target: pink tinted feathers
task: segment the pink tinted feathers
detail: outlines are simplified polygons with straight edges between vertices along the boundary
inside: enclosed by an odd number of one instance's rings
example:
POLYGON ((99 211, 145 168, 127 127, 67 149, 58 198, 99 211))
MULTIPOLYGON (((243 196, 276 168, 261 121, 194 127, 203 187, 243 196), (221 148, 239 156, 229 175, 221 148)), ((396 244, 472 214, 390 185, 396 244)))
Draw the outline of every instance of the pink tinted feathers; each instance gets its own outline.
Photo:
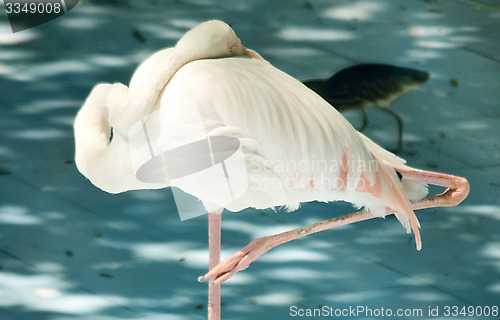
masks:
POLYGON ((410 232, 410 227, 414 231, 417 250, 421 250, 422 244, 419 229, 420 225, 418 220, 410 205, 409 201, 404 193, 402 185, 397 176, 394 169, 384 164, 374 156, 374 157, 377 162, 377 168, 373 184, 372 185, 363 172, 361 175, 357 190, 360 191, 364 191, 369 193, 383 201, 387 206, 387 210, 394 213, 397 218, 401 222, 408 232, 410 232))

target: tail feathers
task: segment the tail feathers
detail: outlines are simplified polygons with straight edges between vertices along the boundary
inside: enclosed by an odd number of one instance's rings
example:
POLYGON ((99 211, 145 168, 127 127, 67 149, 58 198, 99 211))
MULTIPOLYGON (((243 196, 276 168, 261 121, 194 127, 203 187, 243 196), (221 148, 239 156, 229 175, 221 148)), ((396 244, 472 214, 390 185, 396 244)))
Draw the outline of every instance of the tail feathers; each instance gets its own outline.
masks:
POLYGON ((403 179, 401 182, 403 188, 404 194, 405 194, 407 199, 411 201, 417 201, 422 199, 426 197, 428 193, 428 188, 427 184, 422 183, 418 181, 414 181, 407 179, 403 179))
POLYGON ((395 170, 404 172, 413 169, 405 165, 405 160, 387 151, 362 134, 358 133, 361 137, 372 156, 378 162, 375 183, 369 188, 373 191, 366 190, 383 201, 387 206, 392 211, 409 233, 412 229, 415 235, 417 249, 420 250, 422 245, 419 230, 420 225, 410 205, 409 200, 419 200, 425 197, 428 191, 426 185, 419 182, 406 180, 400 181, 395 172, 395 170), (376 190, 378 194, 371 192, 376 190))
POLYGON ((403 226, 404 226, 408 233, 412 230, 415 236, 417 250, 420 250, 422 246, 421 241, 420 230, 419 232, 420 225, 418 220, 410 205, 409 201, 403 189, 403 185, 399 180, 394 169, 375 158, 378 164, 374 183, 371 186, 367 180, 365 180, 365 185, 363 189, 384 202, 389 210, 393 211, 395 215, 403 226))

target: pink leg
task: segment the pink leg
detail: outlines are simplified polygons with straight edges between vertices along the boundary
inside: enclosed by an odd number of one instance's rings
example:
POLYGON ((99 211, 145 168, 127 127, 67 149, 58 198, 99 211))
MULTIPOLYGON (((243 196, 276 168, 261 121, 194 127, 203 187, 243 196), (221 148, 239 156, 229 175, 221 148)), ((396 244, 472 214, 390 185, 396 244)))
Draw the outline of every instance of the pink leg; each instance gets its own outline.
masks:
POLYGON ((414 210, 427 208, 438 207, 455 206, 459 204, 468 196, 470 189, 469 183, 465 178, 429 171, 409 171, 405 172, 401 172, 404 178, 407 179, 417 181, 447 188, 443 193, 411 203, 414 210))
MULTIPOLYGON (((213 270, 213 268, 219 264, 220 260, 221 231, 221 215, 222 211, 217 212, 212 212, 208 213, 209 225, 209 270, 213 270)), ((208 320, 220 320, 220 283, 215 283, 212 278, 209 283, 208 300, 208 320)))
MULTIPOLYGON (((304 236, 340 226, 370 219, 378 217, 365 210, 320 222, 276 235, 256 239, 235 254, 227 258, 205 275, 197 279, 201 282, 206 280, 215 281, 215 283, 221 283, 228 279, 237 272, 245 269, 254 261, 264 253, 276 246, 304 236)), ((409 171, 405 172, 401 172, 405 179, 418 181, 448 188, 446 191, 441 194, 428 198, 413 202, 412 206, 413 210, 434 207, 449 206, 453 206, 457 205, 465 199, 469 192, 469 182, 464 178, 427 171, 409 171)))

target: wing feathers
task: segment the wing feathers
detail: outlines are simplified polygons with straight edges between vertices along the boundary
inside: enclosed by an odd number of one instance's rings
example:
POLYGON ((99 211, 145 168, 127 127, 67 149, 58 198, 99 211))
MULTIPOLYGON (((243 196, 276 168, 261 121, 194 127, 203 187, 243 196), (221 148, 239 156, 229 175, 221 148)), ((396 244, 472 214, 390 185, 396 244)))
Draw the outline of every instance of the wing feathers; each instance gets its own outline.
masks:
POLYGON ((238 205, 229 206, 233 209, 240 210, 247 206, 260 208, 282 205, 296 208, 300 202, 316 200, 325 201, 346 200, 377 211, 382 216, 386 214, 385 207, 394 210, 398 218, 407 230, 414 230, 419 248, 420 238, 417 220, 404 193, 402 185, 394 170, 407 168, 403 160, 386 151, 356 131, 345 118, 320 97, 295 79, 264 62, 250 59, 228 58, 190 62, 177 72, 165 89, 161 103, 175 103, 189 98, 197 101, 207 134, 226 134, 237 137, 241 140, 246 153, 247 166, 256 170, 249 170, 250 178, 255 182, 238 205), (276 183, 266 190, 260 180, 276 183), (339 182, 343 185, 342 191, 332 187, 339 182), (361 181, 367 186, 363 190, 358 187, 361 181), (321 166, 319 162, 325 162, 327 166, 321 166))

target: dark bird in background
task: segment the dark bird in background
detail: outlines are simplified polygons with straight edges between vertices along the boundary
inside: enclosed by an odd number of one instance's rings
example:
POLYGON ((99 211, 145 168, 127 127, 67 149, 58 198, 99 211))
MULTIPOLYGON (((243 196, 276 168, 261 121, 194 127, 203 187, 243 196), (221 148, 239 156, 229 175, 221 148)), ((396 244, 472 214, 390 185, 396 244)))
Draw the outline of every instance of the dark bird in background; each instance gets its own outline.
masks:
POLYGON ((305 81, 304 84, 319 95, 333 106, 340 111, 351 109, 360 108, 363 114, 363 123, 359 131, 363 131, 368 124, 368 119, 365 108, 375 106, 384 111, 390 114, 397 120, 399 137, 398 148, 397 152, 402 151, 402 143, 403 121, 390 107, 391 103, 413 87, 425 83, 429 78, 429 74, 424 71, 382 64, 361 64, 342 69, 327 80, 315 80, 305 81))

